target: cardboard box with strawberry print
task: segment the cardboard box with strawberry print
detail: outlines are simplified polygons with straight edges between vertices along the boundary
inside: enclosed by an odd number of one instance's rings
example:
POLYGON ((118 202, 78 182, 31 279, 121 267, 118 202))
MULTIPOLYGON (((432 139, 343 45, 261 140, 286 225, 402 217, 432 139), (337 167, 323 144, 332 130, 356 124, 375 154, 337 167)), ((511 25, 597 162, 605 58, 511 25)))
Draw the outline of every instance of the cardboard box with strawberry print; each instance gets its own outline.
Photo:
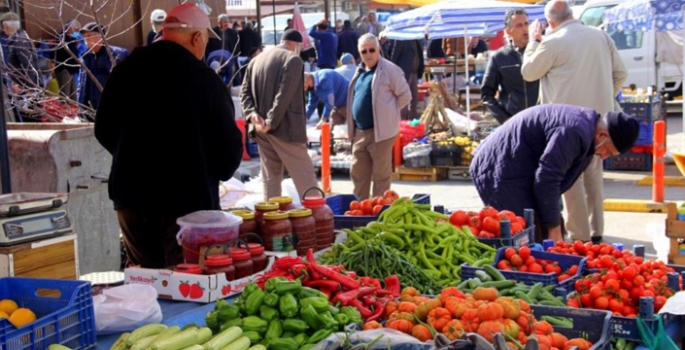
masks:
POLYGON ((285 256, 296 256, 296 251, 288 253, 265 252, 269 260, 265 269, 250 276, 232 281, 228 281, 223 273, 211 275, 201 275, 176 272, 169 269, 150 269, 134 267, 125 269, 125 284, 134 283, 151 285, 157 290, 159 298, 185 301, 202 302, 208 303, 240 293, 249 282, 254 281, 271 270, 274 262, 277 258, 285 256))

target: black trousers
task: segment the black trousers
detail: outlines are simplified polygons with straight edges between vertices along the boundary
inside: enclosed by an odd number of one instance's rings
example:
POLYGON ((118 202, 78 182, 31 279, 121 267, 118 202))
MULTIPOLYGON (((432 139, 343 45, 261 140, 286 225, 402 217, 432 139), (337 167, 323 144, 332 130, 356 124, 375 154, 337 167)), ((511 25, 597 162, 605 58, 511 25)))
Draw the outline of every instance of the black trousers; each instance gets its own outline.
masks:
POLYGON ((130 209, 117 210, 118 221, 123 234, 124 245, 127 255, 127 266, 140 266, 144 268, 164 268, 174 266, 184 261, 182 250, 175 239, 180 227, 176 223, 176 217, 143 214, 130 209))

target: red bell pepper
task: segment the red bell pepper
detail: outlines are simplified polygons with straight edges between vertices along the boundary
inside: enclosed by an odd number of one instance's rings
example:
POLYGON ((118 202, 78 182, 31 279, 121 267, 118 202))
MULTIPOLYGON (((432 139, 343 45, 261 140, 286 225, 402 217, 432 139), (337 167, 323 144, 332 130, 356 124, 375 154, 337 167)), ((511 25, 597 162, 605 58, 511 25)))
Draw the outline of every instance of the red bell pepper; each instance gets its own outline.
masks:
POLYGON ((401 291, 399 277, 398 279, 397 275, 391 275, 393 276, 389 276, 384 279, 385 285, 385 289, 389 291, 391 295, 395 297, 400 296, 401 291))
POLYGON ((322 276, 327 278, 327 279, 339 282, 343 288, 350 289, 356 289, 360 287, 360 283, 357 281, 347 276, 340 273, 334 271, 329 268, 316 264, 313 255, 313 250, 309 249, 307 253, 307 259, 311 266, 312 270, 322 276))
POLYGON ((372 311, 362 304, 362 302, 356 299, 354 299, 350 302, 349 306, 355 307, 360 313, 363 319, 365 319, 374 315, 372 311))
POLYGON ((332 291, 336 291, 340 289, 340 283, 335 281, 327 280, 314 280, 304 283, 305 286, 315 288, 323 288, 328 289, 332 291))

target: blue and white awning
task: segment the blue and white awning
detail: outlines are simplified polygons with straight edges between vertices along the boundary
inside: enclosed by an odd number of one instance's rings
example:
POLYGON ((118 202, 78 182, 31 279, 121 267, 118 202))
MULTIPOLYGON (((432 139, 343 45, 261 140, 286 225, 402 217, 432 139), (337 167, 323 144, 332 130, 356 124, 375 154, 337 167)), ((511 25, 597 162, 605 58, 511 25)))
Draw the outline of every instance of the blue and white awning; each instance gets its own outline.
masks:
POLYGON ((666 31, 683 29, 683 21, 682 12, 685 5, 685 0, 629 0, 614 7, 604 12, 604 22, 611 30, 636 30, 647 31, 653 28, 659 31, 666 31))

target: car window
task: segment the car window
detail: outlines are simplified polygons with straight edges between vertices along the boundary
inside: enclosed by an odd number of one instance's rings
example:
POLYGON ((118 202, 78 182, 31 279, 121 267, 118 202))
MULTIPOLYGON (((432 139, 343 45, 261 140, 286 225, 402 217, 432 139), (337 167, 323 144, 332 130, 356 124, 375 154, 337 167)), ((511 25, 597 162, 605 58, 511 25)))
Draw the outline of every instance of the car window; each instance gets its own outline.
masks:
POLYGON ((608 6, 603 6, 586 8, 580 17, 580 21, 589 26, 598 27, 603 23, 603 17, 604 11, 615 6, 616 5, 606 5, 608 6))
POLYGON ((644 34, 642 31, 628 30, 622 31, 616 31, 609 34, 614 41, 617 49, 618 50, 637 49, 642 47, 643 35, 644 34))

